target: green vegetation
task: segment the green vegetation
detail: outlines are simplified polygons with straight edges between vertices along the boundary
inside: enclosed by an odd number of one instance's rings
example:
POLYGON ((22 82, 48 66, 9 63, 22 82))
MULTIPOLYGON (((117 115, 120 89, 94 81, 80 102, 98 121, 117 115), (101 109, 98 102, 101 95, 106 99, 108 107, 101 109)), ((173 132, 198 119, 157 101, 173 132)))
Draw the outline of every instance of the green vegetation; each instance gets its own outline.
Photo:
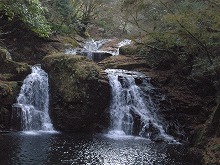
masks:
POLYGON ((48 1, 42 0, 42 3, 46 6, 48 10, 47 14, 47 18, 51 25, 53 32, 53 33, 65 35, 66 34, 71 35, 69 34, 74 34, 78 33, 82 36, 86 37, 86 30, 89 24, 92 24, 93 21, 97 16, 99 12, 99 7, 103 5, 102 4, 103 0, 89 0, 91 1, 83 0, 62 0, 48 1))
POLYGON ((9 23, 19 20, 21 21, 29 28, 34 32, 40 36, 43 37, 48 37, 50 33, 50 27, 48 24, 46 19, 43 14, 44 14, 44 9, 39 1, 40 0, 20 0, 22 1, 13 0, 7 1, 9 0, 1 0, 0 3, 0 7, 1 15, 8 19, 9 23))
POLYGON ((130 25, 133 37, 138 38, 138 42, 140 42, 146 46, 158 50, 164 51, 168 51, 171 53, 182 55, 183 54, 191 54, 191 58, 192 60, 197 56, 205 55, 208 59, 210 63, 214 63, 213 62, 212 58, 218 54, 213 50, 219 47, 220 39, 220 15, 218 14, 220 9, 220 5, 218 1, 212 0, 203 1, 201 0, 196 1, 190 0, 182 0, 178 1, 162 0, 153 1, 143 0, 138 0, 134 1, 128 0, 124 0, 122 6, 122 10, 124 13, 124 18, 130 25))

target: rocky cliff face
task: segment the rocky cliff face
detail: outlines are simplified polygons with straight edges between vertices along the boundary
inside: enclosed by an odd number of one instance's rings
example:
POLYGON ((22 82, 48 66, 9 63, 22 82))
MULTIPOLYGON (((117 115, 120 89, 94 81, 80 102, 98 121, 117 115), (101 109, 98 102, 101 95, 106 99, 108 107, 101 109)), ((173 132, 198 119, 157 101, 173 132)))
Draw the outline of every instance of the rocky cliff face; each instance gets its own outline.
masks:
POLYGON ((43 67, 47 72, 49 76, 50 89, 51 99, 51 103, 50 107, 51 111, 51 115, 54 126, 57 130, 64 131, 71 131, 75 132, 80 131, 97 131, 101 130, 109 124, 105 122, 108 121, 107 109, 109 104, 110 96, 110 88, 108 84, 107 80, 101 68, 97 66, 94 62, 89 60, 84 57, 78 56, 74 56, 62 54, 56 54, 54 55, 48 56, 43 59, 43 67))

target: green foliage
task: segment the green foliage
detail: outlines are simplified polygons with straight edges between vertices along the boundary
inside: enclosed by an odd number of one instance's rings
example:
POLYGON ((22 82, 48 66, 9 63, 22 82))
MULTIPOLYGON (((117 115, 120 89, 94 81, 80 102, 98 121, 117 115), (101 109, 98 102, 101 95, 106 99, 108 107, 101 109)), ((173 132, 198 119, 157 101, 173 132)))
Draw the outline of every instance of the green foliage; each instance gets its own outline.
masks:
POLYGON ((9 20, 18 19, 19 19, 27 25, 31 30, 37 34, 42 37, 48 37, 50 33, 50 27, 47 22, 46 18, 44 16, 44 9, 39 1, 40 0, 19 0, 21 1, 13 0, 9 0, 11 1, 5 0, 1 0, 0 3, 0 10, 4 12, 4 14, 8 16, 9 18, 9 20))
POLYGON ((63 34, 71 34, 78 33, 84 35, 85 35, 88 25, 92 24, 94 19, 98 15, 99 11, 99 7, 103 0, 89 0, 91 1, 85 0, 57 0, 51 1, 41 0, 43 4, 47 7, 49 11, 47 15, 47 18, 51 25, 52 29, 54 33, 63 34))
POLYGON ((161 49, 170 49, 173 51, 177 51, 173 48, 179 47, 184 52, 190 54, 204 54, 208 57, 211 63, 212 53, 211 48, 219 46, 220 40, 220 17, 219 12, 220 8, 219 4, 216 0, 204 1, 200 0, 196 1, 192 0, 178 0, 173 1, 169 0, 159 0, 155 1, 145 0, 135 0, 137 1, 123 0, 122 10, 124 14, 124 18, 128 21, 132 28, 136 29, 136 35, 138 38, 142 38, 142 43, 146 43, 151 44, 161 49))
POLYGON ((218 45, 219 41, 219 34, 218 30, 220 29, 220 17, 218 13, 219 11, 220 10, 214 7, 210 7, 209 4, 202 2, 197 1, 192 3, 191 1, 187 0, 185 0, 178 4, 178 8, 172 12, 169 12, 165 15, 163 17, 164 22, 167 28, 169 28, 169 32, 174 32, 171 36, 174 36, 175 40, 179 41, 179 44, 186 45, 190 47, 194 44, 200 44, 194 39, 196 38, 198 40, 205 45, 210 45, 210 46, 214 45, 218 45), (191 36, 190 36, 189 32, 190 33, 194 36, 191 36))

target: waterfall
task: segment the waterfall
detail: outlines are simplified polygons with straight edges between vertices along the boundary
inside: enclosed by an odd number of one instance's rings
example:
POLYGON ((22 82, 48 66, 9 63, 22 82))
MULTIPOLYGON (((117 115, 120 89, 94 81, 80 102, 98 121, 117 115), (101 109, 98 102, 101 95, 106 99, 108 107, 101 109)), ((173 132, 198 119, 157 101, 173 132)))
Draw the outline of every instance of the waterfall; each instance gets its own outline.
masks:
POLYGON ((99 40, 89 39, 91 40, 87 40, 84 45, 83 48, 79 48, 73 49, 71 48, 66 50, 65 54, 70 54, 74 55, 79 54, 85 56, 90 59, 94 61, 98 62, 109 56, 114 56, 119 55, 119 51, 120 47, 122 47, 128 45, 132 43, 131 40, 125 39, 122 41, 121 42, 113 40, 114 39, 105 39, 99 40), (106 48, 103 48, 104 47, 106 48))
POLYGON ((114 69, 107 69, 106 72, 108 75, 110 85, 112 89, 112 99, 110 107, 111 122, 111 126, 110 130, 108 134, 116 136, 131 135, 135 135, 155 140, 165 140, 170 141, 174 139, 166 133, 163 127, 163 123, 158 119, 156 106, 152 100, 151 95, 153 87, 146 76, 138 72, 134 72, 122 70, 114 69), (143 85, 146 90, 144 91, 138 86, 143 85))
POLYGON ((52 131, 54 130, 48 113, 49 106, 48 81, 48 76, 46 72, 42 69, 40 65, 36 65, 32 67, 32 73, 27 76, 24 81, 17 99, 17 103, 13 105, 14 109, 14 110, 19 109, 13 113, 14 115, 12 116, 14 120, 16 120, 16 116, 20 116, 21 126, 21 130, 26 131, 52 131), (15 112, 20 114, 15 115, 15 112))
POLYGON ((106 53, 98 50, 107 42, 108 41, 110 40, 106 39, 96 41, 92 39, 90 40, 88 40, 85 44, 82 50, 81 49, 81 53, 85 54, 87 57, 88 58, 92 60, 94 60, 94 53, 98 53, 96 52, 102 53, 106 53))

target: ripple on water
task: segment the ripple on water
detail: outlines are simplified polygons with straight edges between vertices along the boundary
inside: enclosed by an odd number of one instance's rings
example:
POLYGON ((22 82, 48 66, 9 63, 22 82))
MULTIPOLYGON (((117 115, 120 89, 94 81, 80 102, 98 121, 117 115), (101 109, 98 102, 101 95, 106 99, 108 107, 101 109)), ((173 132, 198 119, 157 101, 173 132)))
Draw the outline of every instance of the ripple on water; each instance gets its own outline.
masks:
POLYGON ((14 133, 12 134, 6 134, 2 135, 0 145, 0 156, 1 164, 72 164, 77 165, 81 164, 90 165, 137 165, 141 164, 154 165, 189 165, 187 164, 199 165, 195 158, 187 154, 187 149, 183 145, 179 145, 163 143, 155 143, 145 139, 130 138, 120 139, 115 139, 109 138, 104 135, 68 134, 48 134, 44 133, 37 136, 33 136, 20 133, 14 133))

